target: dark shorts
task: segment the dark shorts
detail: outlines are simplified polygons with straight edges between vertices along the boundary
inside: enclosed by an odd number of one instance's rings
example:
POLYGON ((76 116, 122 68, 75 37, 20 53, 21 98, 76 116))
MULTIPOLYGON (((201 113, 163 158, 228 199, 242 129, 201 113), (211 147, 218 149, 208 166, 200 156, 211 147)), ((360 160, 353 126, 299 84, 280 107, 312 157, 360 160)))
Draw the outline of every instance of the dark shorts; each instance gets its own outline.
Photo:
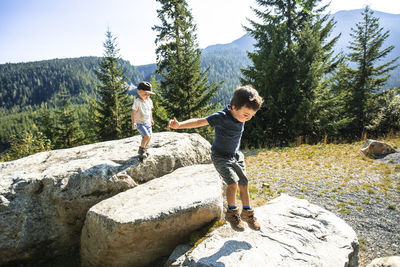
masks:
POLYGON ((241 185, 248 185, 248 180, 246 174, 245 166, 244 157, 243 153, 239 152, 234 155, 235 156, 230 157, 222 156, 212 153, 211 156, 212 161, 216 169, 227 185, 229 185, 237 182, 241 185))
POLYGON ((151 136, 152 134, 152 127, 148 125, 144 124, 142 124, 138 123, 137 125, 137 129, 141 135, 143 137, 147 135, 151 136))

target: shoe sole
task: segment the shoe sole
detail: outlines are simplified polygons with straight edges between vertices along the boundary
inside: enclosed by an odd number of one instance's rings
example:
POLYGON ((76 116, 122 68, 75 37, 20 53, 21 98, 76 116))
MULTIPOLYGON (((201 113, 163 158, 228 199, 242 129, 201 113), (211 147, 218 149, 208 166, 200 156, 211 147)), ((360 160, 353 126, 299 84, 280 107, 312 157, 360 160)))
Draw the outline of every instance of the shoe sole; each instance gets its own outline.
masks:
POLYGON ((249 228, 256 231, 260 231, 261 229, 261 227, 255 228, 257 227, 253 227, 249 225, 249 228))
POLYGON ((230 222, 226 219, 225 220, 226 222, 230 224, 231 228, 236 231, 240 231, 241 232, 245 230, 244 226, 243 228, 237 226, 230 222))
POLYGON ((231 228, 236 231, 241 232, 242 232, 246 229, 244 228, 240 228, 235 226, 231 224, 231 228))
POLYGON ((261 227, 257 227, 253 226, 247 222, 243 220, 241 221, 245 222, 246 222, 246 223, 250 229, 257 231, 261 230, 261 227))

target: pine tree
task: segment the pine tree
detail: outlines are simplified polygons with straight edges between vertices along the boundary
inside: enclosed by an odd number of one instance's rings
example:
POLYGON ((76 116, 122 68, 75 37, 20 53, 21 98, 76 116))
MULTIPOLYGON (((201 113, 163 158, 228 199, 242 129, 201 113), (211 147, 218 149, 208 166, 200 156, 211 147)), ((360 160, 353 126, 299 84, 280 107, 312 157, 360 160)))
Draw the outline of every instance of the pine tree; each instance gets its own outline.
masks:
POLYGON ((381 136, 392 133, 396 133, 400 132, 400 92, 399 88, 393 88, 393 89, 385 91, 379 94, 378 99, 381 107, 377 115, 371 122, 367 127, 367 130, 372 133, 376 136, 381 136))
POLYGON ((326 15, 321 15, 327 6, 316 8, 321 0, 313 0, 303 1, 305 6, 299 6, 295 0, 255 0, 261 9, 252 9, 261 20, 261 22, 249 20, 251 26, 245 28, 249 34, 256 39, 256 51, 247 53, 253 64, 247 68, 242 70, 244 76, 241 80, 241 84, 252 84, 265 99, 264 105, 253 120, 249 121, 243 136, 244 142, 251 146, 280 145, 286 145, 299 136, 316 136, 321 133, 320 116, 320 111, 314 104, 319 96, 324 94, 319 93, 326 85, 326 74, 332 71, 339 62, 339 58, 332 57, 332 49, 339 36, 327 41, 335 22, 326 15))
POLYGON ((152 75, 150 81, 152 88, 155 93, 156 94, 151 97, 152 99, 154 108, 153 108, 152 112, 154 121, 153 132, 158 132, 165 131, 169 118, 167 113, 165 109, 162 105, 162 98, 160 92, 160 84, 156 79, 154 75, 152 75))
MULTIPOLYGON (((161 21, 161 26, 153 26, 153 30, 158 32, 156 40, 157 67, 158 65, 157 73, 162 76, 160 91, 160 103, 171 116, 175 116, 178 120, 182 120, 195 117, 202 117, 213 111, 217 104, 210 104, 210 100, 215 96, 217 90, 220 85, 215 83, 209 84, 206 71, 202 72, 200 59, 201 53, 197 43, 196 26, 193 22, 193 18, 185 0, 156 0, 161 4, 161 8, 157 11, 158 17, 161 21)), ((207 131, 208 127, 198 131, 207 131)))
POLYGON ((348 127, 351 126, 351 120, 346 111, 347 106, 346 102, 350 95, 349 91, 344 89, 349 87, 351 84, 352 75, 349 70, 348 64, 346 62, 342 62, 334 72, 333 72, 328 84, 325 88, 325 90, 321 90, 321 96, 315 106, 321 110, 321 122, 320 124, 324 133, 335 140, 347 140, 348 136, 342 134, 349 131, 348 127))
POLYGON ((86 141, 89 143, 94 143, 100 141, 100 136, 97 134, 100 132, 100 128, 103 124, 102 125, 99 121, 100 114, 99 116, 98 109, 99 111, 97 104, 98 104, 95 97, 88 97, 88 118, 86 122, 84 123, 85 127, 85 131, 86 141))
POLYGON ((96 74, 100 82, 97 86, 98 99, 97 100, 97 107, 98 117, 96 120, 98 132, 101 140, 110 140, 117 139, 129 136, 131 133, 130 118, 131 108, 131 104, 128 94, 127 95, 128 85, 126 77, 124 76, 125 72, 123 68, 120 64, 121 59, 118 54, 119 52, 117 45, 116 39, 108 29, 106 35, 106 40, 104 43, 105 52, 96 74))
POLYGON ((56 120, 54 112, 54 109, 49 108, 47 103, 42 103, 39 112, 38 125, 39 131, 41 131, 47 138, 51 140, 54 146, 57 134, 54 126, 56 125, 56 120))
POLYGON ((55 111, 56 121, 55 130, 56 134, 56 138, 55 142, 56 148, 68 148, 83 144, 85 136, 79 124, 77 115, 71 106, 70 98, 70 94, 65 87, 61 86, 60 91, 57 95, 57 97, 59 104, 59 108, 55 111))
POLYGON ((357 64, 355 69, 349 68, 351 81, 345 89, 349 91, 349 96, 347 99, 347 113, 350 117, 351 125, 347 128, 352 128, 351 135, 352 138, 360 138, 365 130, 368 123, 376 117, 379 109, 374 98, 375 94, 381 90, 390 76, 390 72, 398 66, 394 64, 397 58, 382 64, 379 62, 393 50, 393 46, 382 48, 384 42, 389 36, 389 31, 384 31, 379 25, 379 19, 373 16, 374 13, 367 5, 362 13, 362 20, 356 24, 356 28, 352 28, 351 36, 353 40, 350 43, 349 48, 352 52, 348 55, 351 62, 357 64))
POLYGON ((34 154, 40 152, 51 150, 51 141, 44 136, 44 134, 36 130, 34 125, 30 126, 34 131, 24 131, 18 135, 14 135, 10 137, 10 148, 6 151, 0 155, 0 161, 2 162, 14 160, 34 154))

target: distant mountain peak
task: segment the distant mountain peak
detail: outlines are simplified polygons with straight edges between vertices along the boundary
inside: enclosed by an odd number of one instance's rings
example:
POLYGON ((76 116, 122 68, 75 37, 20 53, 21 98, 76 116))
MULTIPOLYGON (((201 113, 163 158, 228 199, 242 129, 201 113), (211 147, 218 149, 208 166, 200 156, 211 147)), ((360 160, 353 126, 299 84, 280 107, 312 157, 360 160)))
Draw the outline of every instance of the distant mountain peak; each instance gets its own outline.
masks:
POLYGON ((254 45, 256 42, 256 40, 248 34, 246 34, 244 35, 238 39, 235 40, 231 43, 247 51, 253 51, 254 49, 254 45))
POLYGON ((243 36, 235 40, 230 43, 224 44, 219 44, 211 45, 203 49, 203 52, 208 53, 212 53, 221 49, 235 49, 239 50, 243 52, 249 51, 253 51, 254 49, 255 39, 250 36, 251 35, 245 34, 243 36))

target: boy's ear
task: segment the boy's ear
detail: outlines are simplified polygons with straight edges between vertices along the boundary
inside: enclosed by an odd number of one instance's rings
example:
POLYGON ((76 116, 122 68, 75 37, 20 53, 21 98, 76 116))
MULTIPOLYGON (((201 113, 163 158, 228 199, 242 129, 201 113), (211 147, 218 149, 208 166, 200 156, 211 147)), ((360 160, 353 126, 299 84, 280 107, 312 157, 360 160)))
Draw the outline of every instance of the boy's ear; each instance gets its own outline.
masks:
POLYGON ((232 110, 237 111, 237 109, 235 105, 233 105, 231 106, 232 110))

